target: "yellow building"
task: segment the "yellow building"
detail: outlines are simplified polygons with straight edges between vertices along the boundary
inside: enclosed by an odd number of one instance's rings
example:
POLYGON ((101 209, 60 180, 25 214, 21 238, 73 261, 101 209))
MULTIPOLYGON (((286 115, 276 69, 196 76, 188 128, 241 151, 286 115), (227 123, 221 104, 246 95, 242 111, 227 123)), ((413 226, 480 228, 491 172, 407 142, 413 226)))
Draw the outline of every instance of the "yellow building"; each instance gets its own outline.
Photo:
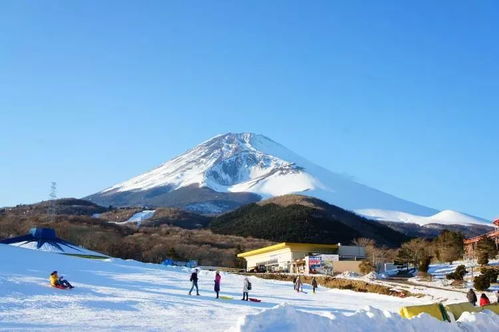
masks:
POLYGON ((308 265, 308 257, 316 255, 327 256, 334 272, 342 272, 346 270, 356 272, 358 272, 358 267, 361 259, 365 258, 364 248, 351 246, 342 246, 339 244, 327 244, 295 243, 283 242, 274 245, 238 254, 237 256, 246 260, 248 272, 253 270, 275 272, 309 272, 308 265))

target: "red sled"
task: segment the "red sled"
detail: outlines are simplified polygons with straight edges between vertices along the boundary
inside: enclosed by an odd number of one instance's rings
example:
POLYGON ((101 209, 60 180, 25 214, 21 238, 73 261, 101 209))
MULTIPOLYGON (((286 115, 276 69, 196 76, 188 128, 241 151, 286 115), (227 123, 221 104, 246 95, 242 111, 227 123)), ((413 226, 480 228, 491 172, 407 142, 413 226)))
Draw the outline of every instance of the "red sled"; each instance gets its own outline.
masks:
POLYGON ((249 301, 256 302, 261 302, 261 300, 259 299, 253 298, 249 298, 249 301))
POLYGON ((64 290, 70 289, 69 287, 65 287, 60 285, 51 285, 51 287, 64 290))

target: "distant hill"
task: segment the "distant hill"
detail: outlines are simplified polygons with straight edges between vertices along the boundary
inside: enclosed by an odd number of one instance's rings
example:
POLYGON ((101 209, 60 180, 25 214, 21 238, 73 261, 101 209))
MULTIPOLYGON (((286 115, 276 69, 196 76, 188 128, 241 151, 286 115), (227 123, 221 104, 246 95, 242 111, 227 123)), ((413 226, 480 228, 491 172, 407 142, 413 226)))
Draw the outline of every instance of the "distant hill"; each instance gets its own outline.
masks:
POLYGON ((354 213, 335 206, 315 198, 299 195, 287 195, 269 199, 258 203, 250 204, 233 211, 214 218, 209 227, 216 233, 244 236, 250 236, 275 241, 330 243, 340 242, 346 244, 351 243, 355 238, 364 237, 374 239, 378 244, 393 247, 398 246, 410 238, 405 235, 379 223, 361 217, 354 213))
MULTIPOLYGON (((4 209, 0 216, 0 240, 6 239, 26 234, 33 227, 44 227, 56 229, 58 237, 67 241, 110 256, 147 262, 159 263, 168 258, 179 260, 185 260, 196 259, 201 265, 217 266, 242 267, 242 261, 236 258, 237 253, 273 244, 271 241, 227 235, 215 234, 207 229, 188 229, 194 224, 189 224, 193 219, 185 221, 183 212, 178 217, 175 211, 160 211, 157 222, 162 223, 161 218, 166 218, 167 222, 159 226, 149 227, 145 221, 139 228, 127 223, 122 225, 87 215, 77 215, 59 214, 52 218, 42 209, 40 214, 35 214, 35 207, 29 209, 23 205, 23 209, 15 208, 4 209), (184 224, 184 228, 172 226, 171 223, 184 224), (22 211, 30 212, 24 215, 22 211)), ((134 211, 115 210, 116 214, 121 214, 123 218, 134 211)), ((137 207, 136 211, 143 210, 137 207)))
POLYGON ((430 223, 422 225, 411 223, 407 223, 384 221, 376 221, 410 237, 421 237, 431 239, 436 237, 444 230, 448 230, 463 233, 466 238, 482 235, 494 229, 492 226, 476 224, 467 224, 463 225, 455 224, 450 224, 446 225, 434 223, 430 223))
POLYGON ((49 209, 53 203, 55 215, 85 215, 90 216, 97 213, 102 213, 108 210, 108 209, 87 200, 72 198, 63 198, 61 199, 57 199, 53 201, 44 201, 32 204, 21 204, 14 207, 10 207, 0 208, 0 215, 4 214, 28 216, 33 216, 47 214, 49 209))

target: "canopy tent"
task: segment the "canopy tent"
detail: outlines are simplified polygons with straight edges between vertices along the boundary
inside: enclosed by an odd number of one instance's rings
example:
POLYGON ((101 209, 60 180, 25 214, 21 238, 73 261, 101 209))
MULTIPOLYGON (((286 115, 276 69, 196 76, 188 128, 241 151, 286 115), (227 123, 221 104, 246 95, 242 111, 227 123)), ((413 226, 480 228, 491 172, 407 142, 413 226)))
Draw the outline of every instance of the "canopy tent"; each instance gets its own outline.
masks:
POLYGON ((28 234, 0 241, 1 244, 6 244, 31 249, 54 252, 59 253, 73 255, 80 255, 100 257, 106 257, 99 253, 85 249, 74 244, 57 237, 54 229, 48 228, 32 228, 28 234))

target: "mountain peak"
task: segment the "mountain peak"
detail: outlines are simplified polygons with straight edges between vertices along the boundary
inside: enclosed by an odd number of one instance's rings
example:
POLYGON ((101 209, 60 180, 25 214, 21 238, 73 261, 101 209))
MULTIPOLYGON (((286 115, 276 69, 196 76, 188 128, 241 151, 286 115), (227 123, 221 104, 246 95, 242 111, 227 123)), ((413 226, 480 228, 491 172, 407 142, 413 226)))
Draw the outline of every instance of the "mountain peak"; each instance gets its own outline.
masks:
POLYGON ((217 135, 211 138, 206 141, 195 147, 195 149, 200 147, 204 148, 208 147, 221 148, 223 145, 228 146, 240 147, 241 148, 253 150, 259 150, 259 146, 260 147, 267 145, 275 145, 280 146, 279 144, 267 137, 263 135, 249 132, 235 133, 230 132, 223 134, 217 135))
POLYGON ((307 160, 278 143, 263 135, 247 132, 236 133, 231 132, 215 136, 148 172, 116 185, 89 197, 94 202, 106 205, 131 205, 135 204, 185 208, 200 212, 220 213, 241 205, 267 198, 289 194, 301 194, 318 198, 336 206, 366 214, 371 217, 383 217, 386 211, 393 211, 428 217, 435 215, 439 211, 391 195, 358 183, 340 174, 334 173, 307 160))

